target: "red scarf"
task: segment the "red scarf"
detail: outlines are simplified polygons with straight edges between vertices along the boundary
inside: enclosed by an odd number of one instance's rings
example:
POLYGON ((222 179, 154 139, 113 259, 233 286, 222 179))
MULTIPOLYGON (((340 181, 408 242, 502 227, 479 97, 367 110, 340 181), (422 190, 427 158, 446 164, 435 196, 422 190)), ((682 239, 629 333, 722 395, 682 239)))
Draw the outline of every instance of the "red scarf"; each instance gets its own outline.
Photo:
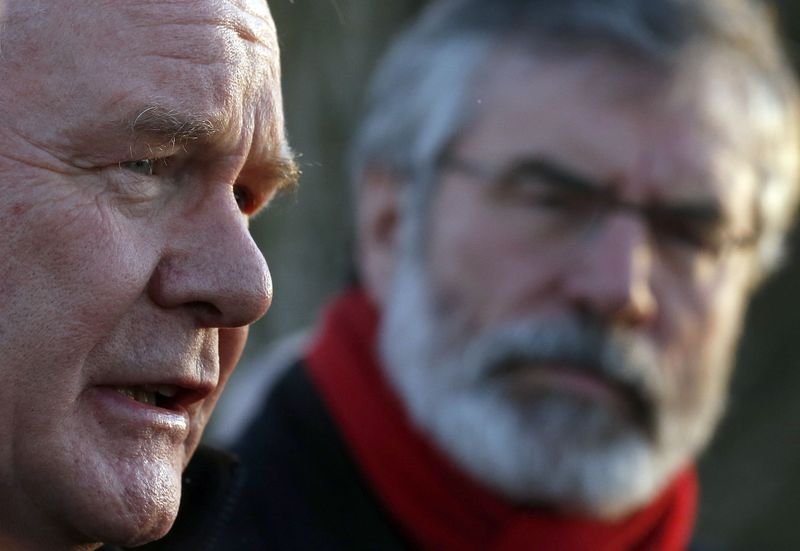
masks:
POLYGON ((327 312, 320 336, 312 346, 308 360, 310 372, 343 436, 356 457, 366 478, 393 516, 422 548, 432 550, 465 551, 477 550, 508 551, 537 549, 564 551, 679 551, 685 549, 689 540, 696 510, 697 484, 694 469, 688 469, 647 507, 620 521, 608 522, 518 507, 470 479, 437 450, 410 422, 402 405, 384 379, 376 359, 377 311, 362 291, 353 291, 341 297, 327 312))

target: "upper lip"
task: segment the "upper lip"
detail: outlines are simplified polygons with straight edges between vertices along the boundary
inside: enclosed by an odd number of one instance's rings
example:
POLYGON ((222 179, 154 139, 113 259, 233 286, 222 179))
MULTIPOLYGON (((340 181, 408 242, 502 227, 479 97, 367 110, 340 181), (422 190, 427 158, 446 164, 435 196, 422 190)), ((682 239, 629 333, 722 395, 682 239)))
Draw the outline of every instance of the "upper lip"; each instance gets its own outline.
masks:
POLYGON ((654 423, 651 408, 640 387, 631 382, 621 380, 612 376, 596 365, 586 362, 578 362, 568 359, 550 359, 533 362, 510 362, 502 364, 492 371, 492 377, 501 377, 519 370, 543 368, 572 371, 572 372, 594 378, 617 390, 627 401, 632 410, 633 414, 648 430, 652 430, 654 423))

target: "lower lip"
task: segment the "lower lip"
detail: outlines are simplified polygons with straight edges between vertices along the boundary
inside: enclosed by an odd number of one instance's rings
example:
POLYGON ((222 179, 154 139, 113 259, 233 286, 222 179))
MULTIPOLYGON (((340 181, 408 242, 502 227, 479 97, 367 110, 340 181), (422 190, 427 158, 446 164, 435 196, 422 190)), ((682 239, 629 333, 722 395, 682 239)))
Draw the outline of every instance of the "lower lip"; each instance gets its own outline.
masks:
POLYGON ((139 402, 121 393, 112 387, 93 387, 88 393, 87 397, 98 412, 100 423, 106 425, 109 421, 121 423, 135 433, 141 430, 151 431, 155 429, 176 434, 180 433, 184 434, 188 432, 189 424, 189 415, 184 409, 170 410, 139 402))

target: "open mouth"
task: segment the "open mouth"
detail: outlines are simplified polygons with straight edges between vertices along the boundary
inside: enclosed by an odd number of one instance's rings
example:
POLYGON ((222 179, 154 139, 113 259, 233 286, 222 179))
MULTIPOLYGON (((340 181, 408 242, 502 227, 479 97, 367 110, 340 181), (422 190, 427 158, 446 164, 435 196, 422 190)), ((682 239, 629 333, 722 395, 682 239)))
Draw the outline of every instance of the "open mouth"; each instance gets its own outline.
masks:
POLYGON ((192 391, 173 385, 140 385, 142 386, 122 387, 115 387, 114 390, 127 397, 135 401, 148 405, 169 410, 176 410, 186 402, 192 391))

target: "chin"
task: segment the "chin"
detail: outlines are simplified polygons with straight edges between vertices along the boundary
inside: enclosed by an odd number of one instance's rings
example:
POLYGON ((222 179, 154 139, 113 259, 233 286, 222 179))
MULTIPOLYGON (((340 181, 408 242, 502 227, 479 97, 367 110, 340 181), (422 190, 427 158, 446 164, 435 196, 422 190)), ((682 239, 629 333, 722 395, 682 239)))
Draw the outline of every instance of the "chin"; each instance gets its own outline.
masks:
POLYGON ((90 504, 94 514, 89 510, 79 518, 75 518, 75 524, 82 524, 82 532, 86 534, 89 541, 119 545, 125 547, 135 547, 161 538, 167 534, 176 518, 180 501, 180 487, 172 483, 167 487, 154 487, 162 484, 141 484, 127 488, 119 495, 108 495, 103 499, 90 504), (106 502, 105 508, 101 502, 106 502))
POLYGON ((541 398, 535 405, 523 408, 496 395, 455 397, 428 420, 427 430, 445 453, 474 478, 517 504, 541 505, 607 519, 618 518, 646 503, 669 482, 680 466, 678 457, 666 457, 635 427, 620 421, 617 413, 600 406, 559 396, 541 398))
POLYGON ((108 493, 96 502, 89 503, 96 510, 94 518, 99 521, 95 538, 99 541, 121 545, 126 547, 140 545, 163 537, 173 525, 180 505, 182 468, 181 461, 163 458, 135 460, 127 464, 116 464, 117 470, 111 473, 117 482, 109 484, 108 493))
POLYGON ((87 438, 87 444, 67 452, 69 448, 49 449, 47 454, 31 449, 25 454, 28 459, 23 482, 29 496, 36 501, 44 519, 58 519, 57 524, 53 525, 54 535, 59 541, 86 544, 105 543, 129 547, 143 544, 163 537, 174 523, 180 505, 183 453, 177 453, 174 446, 155 440, 146 445, 124 447, 117 441, 114 446, 101 446, 87 438))
POLYGON ((101 527, 96 536, 89 538, 94 542, 99 542, 105 544, 118 545, 127 548, 140 546, 158 540, 166 535, 174 523, 176 511, 175 514, 164 516, 157 522, 149 522, 146 526, 132 525, 109 526, 101 527))

